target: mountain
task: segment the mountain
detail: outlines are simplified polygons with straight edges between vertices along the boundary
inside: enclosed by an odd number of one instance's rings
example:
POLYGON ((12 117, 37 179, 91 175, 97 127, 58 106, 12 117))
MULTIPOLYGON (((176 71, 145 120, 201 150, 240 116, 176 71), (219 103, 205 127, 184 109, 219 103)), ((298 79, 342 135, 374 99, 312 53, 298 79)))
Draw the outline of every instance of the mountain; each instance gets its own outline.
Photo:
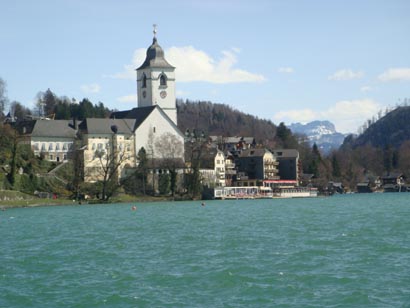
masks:
POLYGON ((312 146, 315 142, 322 152, 326 154, 330 152, 335 149, 338 149, 343 142, 345 135, 336 131, 334 124, 328 121, 313 121, 306 124, 296 123, 290 124, 289 128, 293 133, 298 134, 305 135, 308 139, 312 146))
POLYGON ((410 106, 400 106, 386 114, 386 115, 370 125, 363 133, 356 138, 350 138, 349 144, 350 142, 353 148, 369 144, 374 147, 378 147, 383 148, 387 146, 391 146, 397 149, 406 141, 410 141, 410 106))

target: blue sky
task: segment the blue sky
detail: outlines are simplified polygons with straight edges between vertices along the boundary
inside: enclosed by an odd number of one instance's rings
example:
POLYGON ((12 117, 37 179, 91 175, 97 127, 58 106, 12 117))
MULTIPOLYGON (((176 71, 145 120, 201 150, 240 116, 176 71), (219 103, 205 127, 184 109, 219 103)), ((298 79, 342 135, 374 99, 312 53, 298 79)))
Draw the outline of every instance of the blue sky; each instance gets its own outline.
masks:
POLYGON ((142 63, 147 48, 152 42, 152 24, 158 24, 158 41, 165 51, 165 58, 176 67, 177 96, 184 99, 203 100, 226 104, 247 113, 279 123, 307 122, 314 120, 331 120, 338 131, 355 133, 366 120, 376 115, 379 110, 394 106, 410 96, 410 0, 367 0, 321 1, 317 0, 259 1, 180 1, 36 0, 0 0, 0 77, 7 82, 7 93, 10 100, 16 100, 29 107, 33 107, 36 94, 49 88, 58 95, 80 100, 86 96, 94 103, 102 102, 109 107, 121 110, 137 107, 135 68, 142 63))

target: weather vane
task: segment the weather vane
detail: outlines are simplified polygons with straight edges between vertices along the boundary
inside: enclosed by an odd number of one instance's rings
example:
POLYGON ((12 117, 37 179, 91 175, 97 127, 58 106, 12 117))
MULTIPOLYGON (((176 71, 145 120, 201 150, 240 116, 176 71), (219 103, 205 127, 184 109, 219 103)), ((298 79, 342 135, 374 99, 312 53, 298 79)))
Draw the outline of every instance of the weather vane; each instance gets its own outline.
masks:
POLYGON ((156 37, 157 29, 157 24, 153 24, 153 31, 154 37, 156 37))

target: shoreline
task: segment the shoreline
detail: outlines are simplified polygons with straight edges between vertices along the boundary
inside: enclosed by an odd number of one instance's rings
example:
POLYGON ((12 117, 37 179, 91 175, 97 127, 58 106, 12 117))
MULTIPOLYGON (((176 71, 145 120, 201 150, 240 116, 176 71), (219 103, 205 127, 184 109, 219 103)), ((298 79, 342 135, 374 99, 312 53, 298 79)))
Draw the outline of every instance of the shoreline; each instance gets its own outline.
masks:
POLYGON ((131 197, 127 196, 126 198, 114 198, 111 200, 106 201, 100 200, 76 201, 76 200, 60 198, 62 199, 46 199, 42 198, 30 199, 26 199, 0 200, 0 210, 12 209, 13 208, 27 208, 57 206, 71 206, 94 205, 106 204, 125 203, 151 203, 165 201, 184 201, 182 200, 176 200, 171 198, 161 197, 144 196, 136 197, 131 197))

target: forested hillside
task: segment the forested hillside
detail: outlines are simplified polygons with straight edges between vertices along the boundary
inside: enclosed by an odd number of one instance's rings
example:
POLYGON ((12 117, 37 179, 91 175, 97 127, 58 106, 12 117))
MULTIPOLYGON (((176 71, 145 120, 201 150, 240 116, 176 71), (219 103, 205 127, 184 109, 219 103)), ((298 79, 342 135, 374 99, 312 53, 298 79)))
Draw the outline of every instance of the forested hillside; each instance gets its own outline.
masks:
POLYGON ((241 112, 223 104, 217 104, 203 101, 195 102, 187 100, 184 102, 178 99, 177 103, 178 115, 178 126, 183 133, 188 129, 196 129, 200 131, 204 131, 206 135, 239 136, 250 136, 255 137, 258 143, 267 143, 268 140, 273 141, 277 133, 277 127, 271 121, 263 119, 241 112))
POLYGON ((355 139, 350 139, 351 146, 355 148, 360 146, 369 145, 375 147, 379 147, 383 148, 389 146, 397 149, 406 141, 410 139, 410 106, 401 106, 390 112, 372 124, 360 135, 355 139))

